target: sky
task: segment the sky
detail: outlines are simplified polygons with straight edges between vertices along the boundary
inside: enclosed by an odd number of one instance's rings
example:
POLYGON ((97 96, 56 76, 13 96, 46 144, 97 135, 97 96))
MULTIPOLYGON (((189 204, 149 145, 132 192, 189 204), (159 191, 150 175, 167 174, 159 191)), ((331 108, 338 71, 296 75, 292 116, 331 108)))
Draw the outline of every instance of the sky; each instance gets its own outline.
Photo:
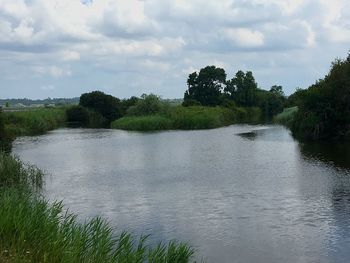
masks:
POLYGON ((97 90, 122 98, 133 96, 139 96, 144 93, 153 93, 165 98, 182 98, 185 90, 188 74, 199 70, 209 64, 224 68, 230 80, 238 70, 252 71, 260 89, 268 89, 273 85, 281 85, 287 95, 293 93, 297 87, 306 88, 328 73, 332 61, 338 58, 345 58, 350 50, 350 0, 161 0, 0 0, 0 98, 36 98, 77 97, 82 93, 97 90))

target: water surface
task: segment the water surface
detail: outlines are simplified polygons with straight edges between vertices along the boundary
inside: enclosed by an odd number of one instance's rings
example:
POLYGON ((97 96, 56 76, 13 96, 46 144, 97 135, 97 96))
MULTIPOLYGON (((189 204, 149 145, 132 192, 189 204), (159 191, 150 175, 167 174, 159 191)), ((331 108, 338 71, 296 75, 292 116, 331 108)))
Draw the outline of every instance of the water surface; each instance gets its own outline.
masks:
POLYGON ((151 241, 176 239, 188 242, 198 249, 197 258, 212 262, 335 262, 350 262, 350 145, 320 144, 301 144, 294 140, 285 128, 278 126, 261 126, 235 125, 213 130, 189 131, 174 131, 155 133, 138 133, 113 130, 64 129, 54 131, 42 136, 21 138, 16 141, 13 150, 23 160, 37 165, 48 173, 44 193, 51 200, 63 200, 65 205, 82 220, 96 216, 102 216, 108 219, 117 230, 131 230, 135 235, 152 234, 151 241))

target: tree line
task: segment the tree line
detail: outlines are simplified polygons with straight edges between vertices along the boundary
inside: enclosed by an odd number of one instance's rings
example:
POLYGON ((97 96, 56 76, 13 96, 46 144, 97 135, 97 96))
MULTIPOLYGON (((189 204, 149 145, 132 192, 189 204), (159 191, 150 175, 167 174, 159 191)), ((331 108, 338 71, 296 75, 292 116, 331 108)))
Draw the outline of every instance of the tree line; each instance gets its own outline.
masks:
POLYGON ((240 69, 232 79, 227 79, 227 75, 224 69, 213 66, 207 66, 198 72, 194 72, 189 75, 187 81, 188 88, 185 92, 183 106, 203 105, 204 106, 222 106, 226 107, 230 105, 232 106, 245 107, 256 107, 260 108, 266 120, 271 120, 272 117, 283 110, 284 104, 286 100, 282 87, 276 85, 271 87, 269 91, 258 88, 258 85, 251 71, 244 72, 240 69))

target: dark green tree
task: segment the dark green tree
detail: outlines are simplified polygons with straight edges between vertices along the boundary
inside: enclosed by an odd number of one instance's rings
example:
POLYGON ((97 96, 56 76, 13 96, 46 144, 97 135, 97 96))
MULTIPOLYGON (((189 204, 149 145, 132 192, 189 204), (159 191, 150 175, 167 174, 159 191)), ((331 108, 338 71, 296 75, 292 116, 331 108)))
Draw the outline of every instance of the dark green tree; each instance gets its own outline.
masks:
POLYGON ((201 69, 199 73, 195 72, 189 75, 187 82, 188 90, 185 92, 184 99, 185 102, 189 100, 193 101, 197 101, 201 104, 207 106, 214 106, 220 104, 220 96, 226 84, 226 74, 224 69, 213 66, 208 66, 201 69))
POLYGON ((229 95, 230 93, 231 98, 234 99, 237 104, 241 106, 248 107, 256 106, 257 104, 256 100, 257 84, 255 80, 251 71, 249 71, 245 73, 241 70, 236 73, 236 74, 234 78, 227 82, 227 85, 225 90, 229 95))
POLYGON ((86 93, 81 95, 79 104, 84 107, 91 109, 99 113, 109 122, 110 122, 119 118, 122 116, 121 111, 120 100, 110 95, 108 95, 100 91, 92 91, 94 92, 86 93))
POLYGON ((323 79, 318 81, 306 90, 299 106, 299 110, 294 119, 292 126, 293 134, 299 137, 316 140, 321 139, 350 137, 350 60, 348 58, 344 60, 337 60, 333 63, 329 74, 323 79))

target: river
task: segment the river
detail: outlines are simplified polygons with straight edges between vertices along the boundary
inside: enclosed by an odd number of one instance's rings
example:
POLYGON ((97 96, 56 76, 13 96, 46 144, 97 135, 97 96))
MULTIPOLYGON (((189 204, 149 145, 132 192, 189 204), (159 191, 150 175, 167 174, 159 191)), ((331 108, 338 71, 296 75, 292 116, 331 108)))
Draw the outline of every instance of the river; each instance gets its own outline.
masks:
POLYGON ((26 162, 36 165, 47 173, 43 193, 50 200, 62 200, 66 208, 77 214, 81 221, 97 216, 105 217, 117 231, 127 230, 138 236, 142 234, 152 234, 150 242, 176 240, 185 241, 195 247, 197 259, 209 262, 230 262, 289 263, 302 262, 349 263, 350 256, 350 145, 329 143, 319 144, 302 144, 292 138, 288 130, 280 126, 233 125, 228 127, 211 130, 187 131, 172 131, 153 133, 141 133, 102 129, 60 129, 41 136, 20 138, 15 141, 13 152, 26 162))

